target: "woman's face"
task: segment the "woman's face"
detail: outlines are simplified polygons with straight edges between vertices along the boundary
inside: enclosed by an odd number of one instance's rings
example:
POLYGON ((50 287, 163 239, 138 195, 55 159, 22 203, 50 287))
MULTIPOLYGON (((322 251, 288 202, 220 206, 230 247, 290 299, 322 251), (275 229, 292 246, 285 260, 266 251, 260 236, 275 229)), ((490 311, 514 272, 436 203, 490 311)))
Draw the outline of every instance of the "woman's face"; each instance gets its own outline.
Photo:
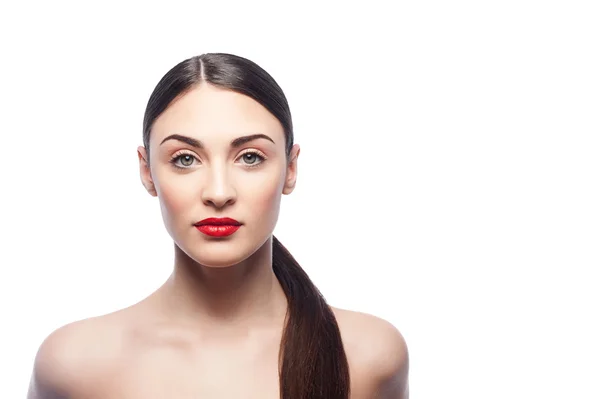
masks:
POLYGON ((150 166, 144 146, 138 148, 141 178, 148 192, 159 198, 163 220, 170 235, 181 250, 198 263, 211 267, 225 267, 241 262, 257 251, 270 237, 275 227, 279 212, 281 195, 291 193, 295 185, 299 147, 295 145, 288 161, 286 157, 284 131, 278 120, 265 108, 250 97, 203 83, 172 103, 154 122, 150 139, 150 166), (242 224, 234 233, 224 236, 213 236, 228 231, 226 227, 199 227, 195 224, 207 218, 231 218, 242 224))

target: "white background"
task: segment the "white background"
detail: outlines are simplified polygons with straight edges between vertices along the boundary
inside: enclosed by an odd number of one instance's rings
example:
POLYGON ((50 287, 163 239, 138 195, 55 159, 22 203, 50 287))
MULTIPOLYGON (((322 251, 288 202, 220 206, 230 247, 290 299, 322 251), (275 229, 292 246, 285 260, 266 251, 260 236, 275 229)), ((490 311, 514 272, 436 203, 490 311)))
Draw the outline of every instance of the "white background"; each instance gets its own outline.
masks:
POLYGON ((284 199, 276 234, 299 260, 332 305, 372 313, 391 321, 403 332, 411 353, 411 398, 600 398, 600 294, 597 270, 600 265, 600 113, 600 15, 593 1, 513 1, 433 1, 348 4, 300 2, 296 5, 204 2, 147 4, 91 2, 3 3, 0 10, 0 125, 1 221, 0 360, 1 398, 24 398, 37 346, 52 330, 71 321, 116 310, 140 300, 161 284, 172 269, 172 242, 163 225, 157 200, 147 195, 139 180, 136 147, 142 143, 142 117, 148 97, 161 76, 182 59, 206 52, 229 52, 252 59, 274 76, 288 96, 301 149, 297 191, 284 199), (335 232, 317 230, 314 222, 328 220, 335 232))

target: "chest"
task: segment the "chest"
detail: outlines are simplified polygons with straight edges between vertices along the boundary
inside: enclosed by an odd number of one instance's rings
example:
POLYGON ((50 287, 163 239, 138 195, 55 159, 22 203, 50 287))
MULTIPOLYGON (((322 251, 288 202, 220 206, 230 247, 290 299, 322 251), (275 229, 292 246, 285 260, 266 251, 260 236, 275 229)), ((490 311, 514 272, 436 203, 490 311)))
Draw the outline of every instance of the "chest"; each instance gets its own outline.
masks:
POLYGON ((169 347, 148 349, 131 354, 123 359, 107 379, 108 383, 101 388, 101 397, 119 399, 159 399, 176 398, 181 399, 258 398, 262 399, 279 398, 278 351, 278 344, 253 348, 251 347, 221 346, 217 345, 205 347, 200 350, 188 348, 175 348, 169 347))
MULTIPOLYGON (((278 365, 280 337, 275 334, 259 340, 253 340, 233 345, 228 341, 199 345, 184 339, 155 340, 129 346, 114 358, 110 365, 83 396, 87 399, 175 399, 230 399, 259 399, 280 398, 278 365)), ((352 346, 348 346, 347 354, 350 367, 351 399, 373 398, 373 388, 365 374, 361 362, 356 359, 352 350, 352 346)))

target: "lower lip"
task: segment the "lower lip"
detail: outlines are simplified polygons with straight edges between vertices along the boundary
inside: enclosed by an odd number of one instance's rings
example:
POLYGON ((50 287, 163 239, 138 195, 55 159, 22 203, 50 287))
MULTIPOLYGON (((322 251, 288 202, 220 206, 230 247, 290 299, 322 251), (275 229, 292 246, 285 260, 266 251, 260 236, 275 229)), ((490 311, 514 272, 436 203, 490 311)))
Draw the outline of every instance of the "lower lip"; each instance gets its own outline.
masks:
POLYGON ((241 226, 235 225, 201 225, 196 227, 199 231, 207 235, 217 237, 222 237, 231 235, 237 231, 241 226))

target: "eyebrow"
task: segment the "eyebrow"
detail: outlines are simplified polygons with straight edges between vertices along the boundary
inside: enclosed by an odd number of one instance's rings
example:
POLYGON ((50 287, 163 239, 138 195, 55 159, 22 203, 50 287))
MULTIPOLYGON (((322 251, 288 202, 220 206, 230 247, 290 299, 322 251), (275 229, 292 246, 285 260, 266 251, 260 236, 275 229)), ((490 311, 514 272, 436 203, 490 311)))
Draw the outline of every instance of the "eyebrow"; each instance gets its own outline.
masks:
MULTIPOLYGON (((172 134, 162 140, 161 145, 169 140, 176 140, 187 144, 193 147, 200 149, 204 149, 204 144, 200 141, 191 137, 186 136, 178 134, 172 134)), ((268 136, 264 134, 253 134, 239 137, 231 141, 230 145, 233 149, 241 146, 248 142, 259 139, 265 139, 270 141, 275 144, 273 140, 268 136)))

